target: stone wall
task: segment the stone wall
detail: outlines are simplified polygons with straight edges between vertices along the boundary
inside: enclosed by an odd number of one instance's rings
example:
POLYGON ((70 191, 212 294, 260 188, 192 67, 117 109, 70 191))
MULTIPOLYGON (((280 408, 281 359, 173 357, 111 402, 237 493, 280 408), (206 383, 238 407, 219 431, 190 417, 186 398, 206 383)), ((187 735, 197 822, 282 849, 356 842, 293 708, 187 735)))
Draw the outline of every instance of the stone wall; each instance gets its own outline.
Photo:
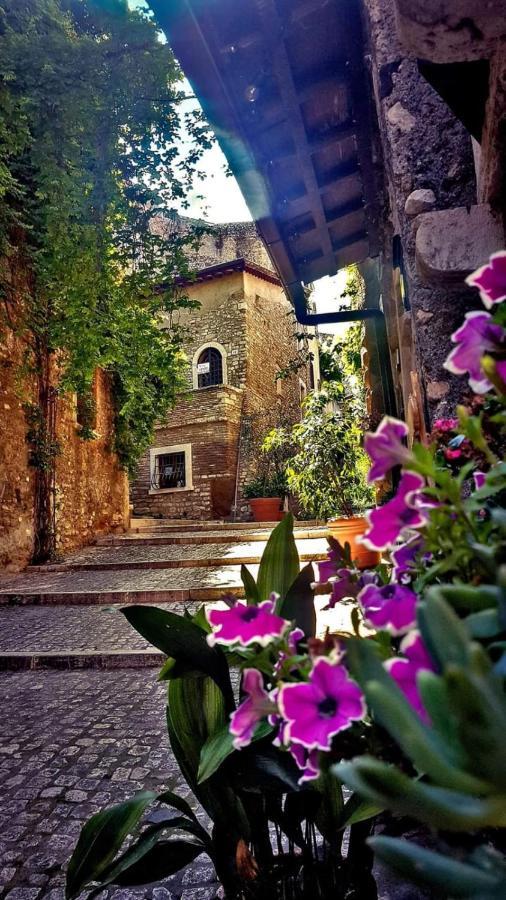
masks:
POLYGON ((57 504, 57 552, 64 553, 90 542, 98 535, 115 530, 121 530, 128 525, 128 482, 126 472, 121 469, 111 447, 114 424, 110 379, 104 372, 97 370, 94 382, 94 396, 96 412, 95 427, 97 438, 93 440, 82 440, 76 432, 76 404, 72 398, 60 403, 57 418, 57 435, 61 450, 56 466, 57 504))
POLYGON ((462 321, 464 313, 476 303, 476 295, 463 285, 443 286, 427 283, 416 269, 415 242, 419 213, 469 205, 476 203, 476 188, 470 136, 418 71, 416 59, 408 57, 396 34, 394 0, 363 0, 367 33, 371 52, 371 68, 383 155, 385 183, 389 206, 385 235, 382 295, 387 317, 393 369, 400 414, 408 415, 419 393, 418 412, 430 419, 448 414, 464 389, 464 380, 455 379, 442 367, 449 350, 449 336, 462 321), (403 257, 403 273, 398 267, 392 280, 392 242, 394 234, 399 236, 403 257))
POLYGON ((144 455, 131 488, 135 514, 161 515, 171 518, 210 519, 230 516, 235 503, 237 482, 238 516, 246 519, 250 514, 249 505, 242 498, 242 485, 256 474, 259 466, 259 447, 264 434, 275 425, 300 420, 300 399, 299 376, 308 385, 307 370, 277 384, 276 373, 297 358, 296 324, 291 308, 280 286, 246 272, 235 272, 191 285, 188 289, 189 296, 201 302, 201 308, 185 315, 188 393, 181 398, 167 420, 156 428, 154 448, 191 444, 192 452, 193 490, 150 491, 150 452, 144 455), (206 342, 218 342, 224 349, 226 356, 227 386, 192 390, 192 362, 195 354, 206 342), (239 471, 236 465, 240 451, 239 471))
POLYGON ((272 262, 253 222, 214 224, 187 217, 176 216, 168 218, 156 217, 152 222, 151 226, 155 232, 164 235, 169 240, 174 233, 185 234, 194 226, 205 227, 206 231, 200 240, 198 249, 189 254, 189 263, 196 271, 210 266, 240 258, 247 259, 249 263, 254 263, 268 269, 273 270, 272 262))
MULTIPOLYGON (((76 404, 73 398, 60 399, 57 420, 57 438, 62 449, 57 461, 57 548, 59 552, 72 550, 90 542, 96 534, 128 525, 128 488, 126 475, 120 468, 110 446, 113 425, 110 386, 104 373, 97 373, 95 390, 96 394, 98 440, 82 442, 76 431, 76 404)), ((22 403, 35 399, 28 379, 21 379, 23 344, 9 332, 5 332, 0 347, 0 573, 17 571, 29 563, 34 551, 34 470, 29 465, 29 449, 25 439, 27 427, 22 403)))
POLYGON ((179 402, 166 423, 159 425, 156 429, 153 448, 187 444, 191 444, 193 481, 193 486, 191 490, 169 492, 157 491, 150 493, 150 452, 143 456, 131 488, 131 496, 135 512, 140 515, 152 515, 173 518, 206 519, 221 518, 229 514, 235 497, 237 459, 243 391, 231 386, 207 388, 192 392, 179 402))
POLYGON ((23 346, 11 331, 5 331, 0 342, 0 572, 17 571, 29 561, 33 550, 33 472, 28 465, 28 448, 25 440, 26 428, 22 396, 30 396, 30 386, 25 382, 24 386, 19 385, 19 375, 22 362, 23 346))

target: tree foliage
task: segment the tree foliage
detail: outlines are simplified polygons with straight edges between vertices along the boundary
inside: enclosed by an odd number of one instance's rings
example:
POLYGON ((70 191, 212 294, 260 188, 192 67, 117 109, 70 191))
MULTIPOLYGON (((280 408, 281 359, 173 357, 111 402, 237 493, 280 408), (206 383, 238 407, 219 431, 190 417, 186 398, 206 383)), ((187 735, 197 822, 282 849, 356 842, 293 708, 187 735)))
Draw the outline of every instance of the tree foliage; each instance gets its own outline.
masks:
POLYGON ((160 42, 155 26, 146 15, 130 10, 124 0, 0 0, 0 250, 3 260, 0 288, 5 323, 16 330, 26 346, 26 368, 40 378, 45 367, 58 395, 71 391, 87 394, 97 366, 110 372, 115 386, 116 410, 115 447, 123 464, 131 470, 150 440, 154 421, 168 412, 180 383, 182 355, 178 310, 189 303, 174 286, 174 274, 186 272, 185 249, 198 235, 162 237, 149 228, 152 217, 185 200, 199 156, 210 140, 199 117, 187 124, 199 142, 185 158, 180 154, 182 88, 179 70, 167 44, 160 42), (13 269, 26 273, 21 294, 13 269), (48 357, 54 361, 53 367, 43 366, 48 357), (153 285, 165 286, 153 292, 153 285))

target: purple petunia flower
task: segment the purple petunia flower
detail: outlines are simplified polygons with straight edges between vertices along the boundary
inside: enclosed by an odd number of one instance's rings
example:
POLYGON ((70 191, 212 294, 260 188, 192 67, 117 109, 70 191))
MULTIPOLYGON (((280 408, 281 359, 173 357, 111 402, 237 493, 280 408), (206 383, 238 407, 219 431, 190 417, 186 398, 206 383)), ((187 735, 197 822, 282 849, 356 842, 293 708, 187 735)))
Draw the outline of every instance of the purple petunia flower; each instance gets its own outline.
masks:
POLYGON ((469 373, 469 384, 473 391, 480 394, 488 391, 493 385, 482 369, 482 359, 485 354, 504 350, 506 334, 505 330, 499 325, 494 323, 489 313, 480 311, 474 311, 466 314, 464 324, 452 334, 451 339, 457 346, 451 351, 444 364, 445 368, 454 374, 460 375, 469 373))
POLYGON ((480 296, 484 305, 489 309, 495 304, 506 300, 506 251, 501 251, 491 255, 488 262, 466 278, 466 283, 471 286, 479 288, 480 296))
POLYGON ((377 508, 366 514, 369 528, 359 540, 368 548, 374 550, 384 550, 395 543, 404 530, 422 527, 427 521, 427 514, 417 505, 420 499, 420 493, 425 485, 424 479, 418 474, 407 472, 402 475, 397 492, 394 498, 381 507, 377 508))
POLYGON ((364 588, 358 596, 358 601, 362 608, 366 623, 377 630, 386 630, 395 635, 405 634, 416 622, 416 608, 417 596, 409 587, 392 583, 383 586, 369 585, 364 588))
POLYGON ((242 688, 248 696, 231 716, 229 729, 234 738, 233 745, 236 750, 248 745, 251 741, 258 722, 272 712, 274 705, 263 685, 263 680, 260 672, 255 669, 245 669, 243 673, 242 688))
POLYGON ((322 750, 330 749, 333 736, 351 725, 353 721, 363 718, 366 709, 363 696, 357 684, 350 678, 346 669, 325 657, 317 657, 307 683, 285 684, 280 689, 278 699, 280 711, 287 724, 286 739, 310 749, 318 748, 322 750))
POLYGON ((411 577, 417 557, 423 547, 423 537, 417 534, 405 543, 398 547, 391 553, 391 557, 393 564, 392 576, 395 581, 400 582, 409 581, 411 577))
POLYGON ((428 715, 422 703, 417 683, 418 672, 427 671, 435 672, 436 668, 427 650, 420 634, 417 630, 412 630, 401 642, 400 649, 405 658, 397 657, 384 662, 385 667, 407 699, 410 704, 425 722, 428 722, 428 715))
POLYGON ((391 417, 385 416, 378 427, 375 433, 366 433, 364 440, 364 448, 373 462, 368 474, 368 483, 384 478, 393 467, 407 463, 411 458, 411 453, 402 441, 408 436, 408 426, 403 422, 391 417))
POLYGON ((214 631, 207 636, 207 641, 210 646, 218 643, 230 646, 237 643, 247 646, 254 643, 266 646, 275 639, 281 636, 290 623, 281 617, 274 614, 276 598, 272 597, 256 606, 237 603, 229 609, 225 610, 212 609, 207 612, 207 618, 214 631))
POLYGON ((319 753, 318 749, 309 750, 300 744, 294 743, 288 748, 298 767, 302 770, 302 774, 298 781, 299 784, 318 778, 320 773, 319 762, 319 753))
POLYGON ((476 490, 478 490, 484 486, 486 478, 486 473, 479 471, 475 471, 473 474, 474 485, 476 490))
POLYGON ((274 666, 274 674, 278 675, 285 662, 297 654, 298 648, 298 644, 305 636, 303 630, 297 627, 290 632, 287 641, 287 648, 285 651, 281 651, 274 666))

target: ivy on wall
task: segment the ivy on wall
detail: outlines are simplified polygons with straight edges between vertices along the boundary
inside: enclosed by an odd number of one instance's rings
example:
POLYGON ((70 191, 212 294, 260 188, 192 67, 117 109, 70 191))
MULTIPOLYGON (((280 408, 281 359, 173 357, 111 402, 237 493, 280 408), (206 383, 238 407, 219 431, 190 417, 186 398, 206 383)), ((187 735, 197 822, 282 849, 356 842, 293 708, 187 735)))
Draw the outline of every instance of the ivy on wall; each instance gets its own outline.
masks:
MULTIPOLYGON (((75 392, 84 397, 89 392, 97 366, 110 372, 114 385, 116 417, 114 447, 123 465, 131 472, 150 441, 155 420, 166 415, 182 382, 182 331, 177 320, 180 308, 193 304, 174 286, 175 273, 187 275, 186 252, 200 238, 197 233, 161 237, 150 229, 151 218, 179 203, 185 205, 202 151, 210 145, 210 136, 200 116, 180 111, 184 97, 179 69, 167 44, 160 40, 153 22, 142 12, 130 10, 123 0, 0 0, 0 299, 3 323, 18 334, 25 348, 25 371, 37 385, 35 404, 40 413, 28 415, 31 430, 42 414, 41 432, 49 446, 38 454, 56 446, 46 416, 47 397, 75 392), (183 122, 187 151, 183 157, 180 152, 183 122)), ((82 436, 93 437, 91 430, 83 429, 82 436)))

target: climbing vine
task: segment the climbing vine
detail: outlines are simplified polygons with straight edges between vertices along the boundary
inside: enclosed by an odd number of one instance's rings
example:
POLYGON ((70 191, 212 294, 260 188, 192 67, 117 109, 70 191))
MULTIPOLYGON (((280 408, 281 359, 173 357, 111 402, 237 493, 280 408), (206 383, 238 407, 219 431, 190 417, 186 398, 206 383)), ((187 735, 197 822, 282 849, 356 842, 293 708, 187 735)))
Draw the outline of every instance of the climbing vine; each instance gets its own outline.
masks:
MULTIPOLYGON (((179 70, 167 44, 161 41, 151 20, 142 12, 130 10, 123 0, 0 0, 0 295, 3 323, 20 338, 25 349, 24 374, 36 386, 28 430, 34 464, 40 474, 37 491, 49 490, 37 446, 44 445, 53 459, 58 450, 46 401, 75 391, 82 397, 88 395, 97 366, 109 372, 115 389, 115 449, 123 465, 131 471, 150 440, 155 420, 163 417, 173 402, 182 378, 182 332, 178 319, 179 309, 191 304, 175 286, 175 274, 187 275, 187 247, 200 239, 198 233, 159 235, 150 225, 156 215, 186 201, 201 153, 211 142, 201 115, 186 114, 185 133, 194 138, 187 154, 181 157, 182 91, 179 70)), ((38 556, 52 552, 46 540, 38 556)), ((80 436, 93 438, 92 429, 83 428, 80 436)))

